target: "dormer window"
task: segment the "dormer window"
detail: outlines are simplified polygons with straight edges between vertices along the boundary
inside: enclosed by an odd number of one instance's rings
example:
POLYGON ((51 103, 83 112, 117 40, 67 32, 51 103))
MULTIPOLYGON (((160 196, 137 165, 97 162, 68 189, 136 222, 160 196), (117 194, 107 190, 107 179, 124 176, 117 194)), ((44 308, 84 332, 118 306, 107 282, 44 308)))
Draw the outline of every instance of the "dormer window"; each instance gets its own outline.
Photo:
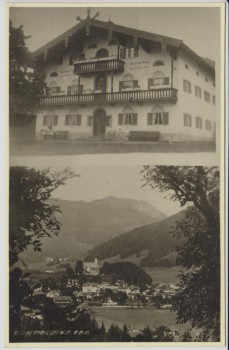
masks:
POLYGON ((164 62, 160 60, 156 61, 155 61, 153 65, 154 66, 164 66, 164 62))
POLYGON ((58 73, 56 72, 52 72, 50 75, 50 77, 57 77, 58 75, 58 73))

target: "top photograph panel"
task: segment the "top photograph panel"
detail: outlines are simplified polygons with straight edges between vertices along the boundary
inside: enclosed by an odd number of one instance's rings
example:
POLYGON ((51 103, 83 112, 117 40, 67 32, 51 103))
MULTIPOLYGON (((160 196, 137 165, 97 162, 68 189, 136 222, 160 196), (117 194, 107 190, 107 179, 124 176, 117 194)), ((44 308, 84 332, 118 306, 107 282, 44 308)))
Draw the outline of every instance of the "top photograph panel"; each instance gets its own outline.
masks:
POLYGON ((99 7, 14 7, 9 10, 10 23, 9 28, 9 95, 10 149, 12 156, 41 155, 65 155, 142 152, 147 153, 180 153, 215 152, 220 138, 220 120, 223 121, 220 103, 221 89, 221 38, 220 7, 99 7))

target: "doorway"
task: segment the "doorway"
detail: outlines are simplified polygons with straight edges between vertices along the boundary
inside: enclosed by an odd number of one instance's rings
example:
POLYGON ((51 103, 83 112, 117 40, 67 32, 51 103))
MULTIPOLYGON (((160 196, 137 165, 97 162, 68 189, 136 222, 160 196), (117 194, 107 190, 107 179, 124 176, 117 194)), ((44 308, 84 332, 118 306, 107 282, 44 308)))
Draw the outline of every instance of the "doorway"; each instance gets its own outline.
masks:
POLYGON ((95 111, 94 116, 94 124, 93 135, 96 136, 103 136, 105 135, 106 121, 106 114, 104 110, 103 109, 99 109, 95 111))
POLYGON ((97 77, 95 81, 95 89, 96 91, 100 91, 101 93, 105 93, 106 91, 106 76, 104 75, 101 75, 97 76, 97 77))

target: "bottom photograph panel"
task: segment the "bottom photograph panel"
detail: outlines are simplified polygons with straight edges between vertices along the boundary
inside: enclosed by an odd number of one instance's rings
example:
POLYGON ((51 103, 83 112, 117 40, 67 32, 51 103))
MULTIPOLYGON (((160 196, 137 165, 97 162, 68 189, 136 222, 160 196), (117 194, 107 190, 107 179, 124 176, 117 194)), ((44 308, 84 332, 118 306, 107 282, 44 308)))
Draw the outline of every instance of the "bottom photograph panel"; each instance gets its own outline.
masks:
POLYGON ((215 167, 164 166, 72 165, 68 169, 57 165, 48 169, 41 167, 10 166, 9 248, 9 343, 102 342, 168 342, 220 342, 220 318, 220 231, 219 208, 219 169, 215 167))

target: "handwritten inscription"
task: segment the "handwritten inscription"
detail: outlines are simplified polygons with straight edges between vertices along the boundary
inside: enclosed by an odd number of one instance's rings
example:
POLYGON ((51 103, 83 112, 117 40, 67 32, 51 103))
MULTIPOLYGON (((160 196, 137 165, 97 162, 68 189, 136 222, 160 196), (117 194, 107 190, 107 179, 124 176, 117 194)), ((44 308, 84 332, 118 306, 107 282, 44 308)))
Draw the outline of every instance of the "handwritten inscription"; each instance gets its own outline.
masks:
POLYGON ((135 70, 148 69, 149 67, 150 62, 148 61, 138 61, 136 62, 130 62, 129 65, 130 65, 129 69, 131 70, 135 70))

